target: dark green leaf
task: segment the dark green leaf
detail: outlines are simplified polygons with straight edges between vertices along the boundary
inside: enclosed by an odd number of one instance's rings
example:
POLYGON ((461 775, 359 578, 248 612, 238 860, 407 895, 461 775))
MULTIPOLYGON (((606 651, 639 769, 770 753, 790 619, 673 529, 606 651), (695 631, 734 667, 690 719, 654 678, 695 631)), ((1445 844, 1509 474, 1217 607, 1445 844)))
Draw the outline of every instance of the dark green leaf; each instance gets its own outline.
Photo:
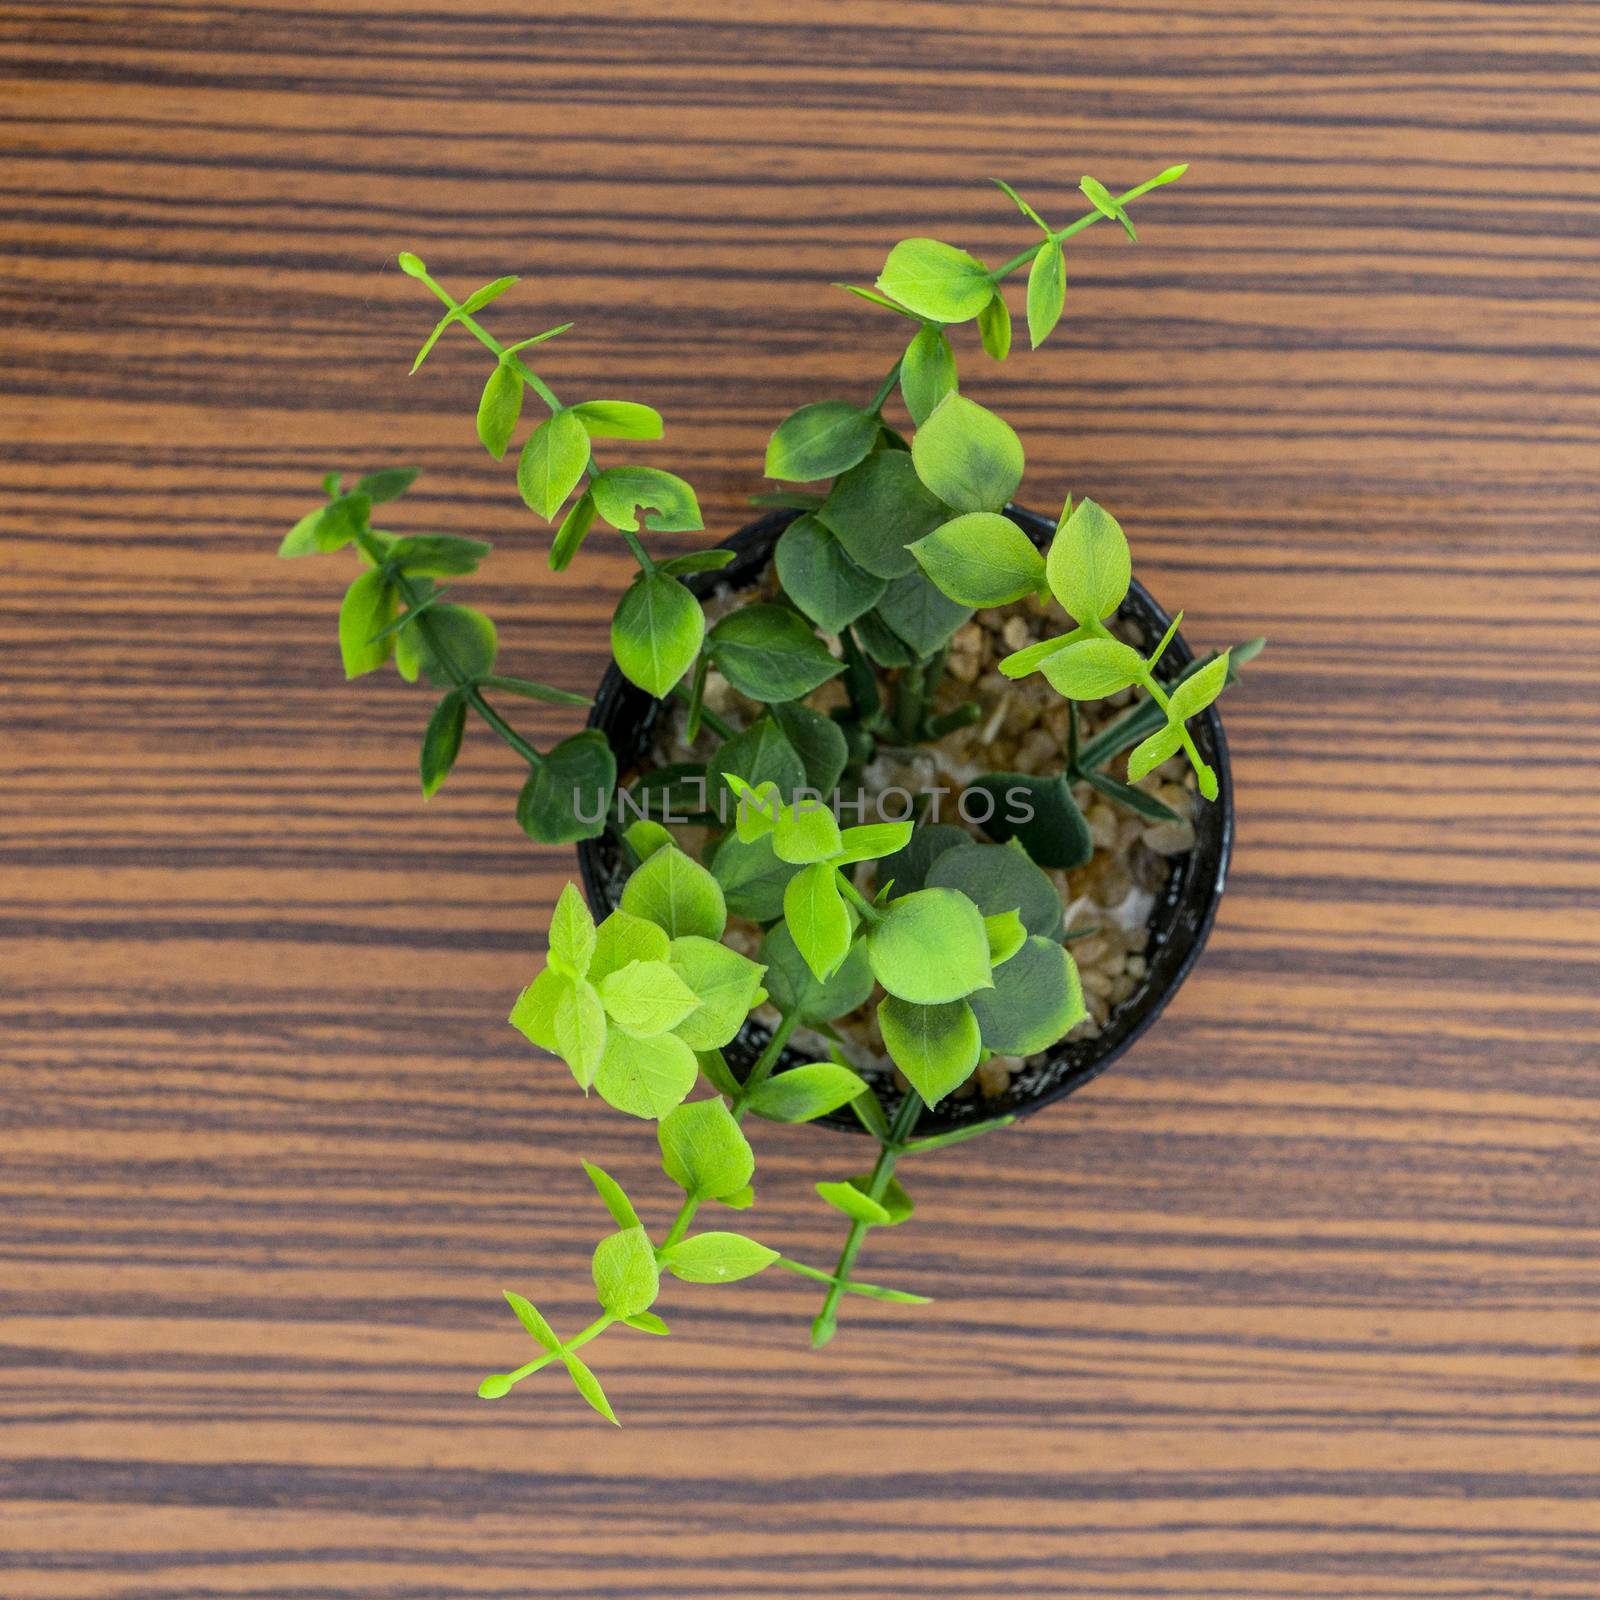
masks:
POLYGON ((568 566, 592 527, 598 512, 593 495, 586 491, 568 510, 552 543, 548 561, 551 570, 562 571, 568 566))
POLYGON ((950 639, 973 615, 972 608, 951 599, 921 571, 890 581, 873 614, 885 624, 921 659, 929 657, 950 639))
POLYGON ((774 558, 778 575, 786 593, 807 616, 826 632, 836 634, 875 603, 884 591, 885 580, 868 572, 855 563, 832 532, 814 516, 804 515, 792 522, 779 539, 774 558))
POLYGON ((797 865, 781 861, 774 852, 770 835, 745 843, 731 832, 719 844, 711 863, 712 872, 722 886, 729 912, 764 924, 782 916, 784 891, 788 882, 800 869, 797 865))
POLYGON ((1075 962, 1063 946, 1053 940, 1031 936, 1021 950, 994 972, 995 988, 971 997, 968 1003, 977 1020, 984 1048, 999 1054, 1024 1057, 1049 1048, 1087 1016, 1075 962))
MULTIPOLYGON (((1001 772, 982 775, 969 785, 969 791, 983 790, 994 796, 993 812, 979 823, 991 838, 1003 843, 1014 838, 1025 848, 1029 857, 1042 867, 1072 869, 1087 864, 1093 853, 1093 841, 1065 778, 1059 774, 1047 777, 1001 772)), ((969 801, 969 810, 976 813, 980 807, 969 801)))
POLYGON ((489 675, 481 680, 482 687, 507 693, 523 698, 558 705, 583 706, 591 703, 588 697, 542 684, 534 681, 516 677, 489 675))
POLYGON ((950 824, 935 823, 916 827, 905 847, 879 861, 874 875, 879 888, 892 882, 894 895, 904 896, 926 887, 928 874, 934 864, 944 853, 972 842, 970 836, 960 827, 950 824))
POLYGON ((1082 773, 1083 779, 1107 798, 1140 816, 1154 822, 1181 821, 1179 814, 1152 795, 1130 785, 1119 782, 1102 771, 1090 770, 1082 773))
POLYGON ((465 575, 474 572, 493 548, 488 542, 448 535, 424 535, 398 538, 387 549, 388 560, 399 570, 410 576, 440 577, 465 575))
POLYGON ((658 563, 658 571, 675 574, 689 574, 721 569, 735 559, 736 551, 717 547, 710 549, 683 554, 658 563))
POLYGON ((919 657, 874 611, 866 614, 853 625, 853 633, 864 654, 881 668, 902 668, 913 664, 919 657))
POLYGON ((438 652, 443 652, 468 679, 479 679, 492 672, 497 651, 497 634, 491 619, 473 608, 446 603, 431 606, 424 618, 406 625, 400 635, 414 651, 419 665, 431 682, 441 688, 454 687, 456 681, 438 652))
POLYGON ((1018 911, 1029 933, 1057 939, 1061 931, 1062 905, 1060 894, 1052 880, 1018 846, 967 842, 938 856, 926 874, 927 886, 956 889, 973 901, 985 916, 1009 910, 1018 911))
POLYGON ((420 468, 383 469, 360 477, 350 492, 353 496, 364 496, 372 504, 384 503, 398 498, 406 492, 420 475, 420 468))
POLYGON ((860 462, 872 448, 879 429, 877 418, 844 401, 823 401, 802 407, 785 419, 771 437, 766 455, 765 472, 768 477, 787 481, 807 482, 839 475, 860 462))
POLYGON ((606 814, 616 785, 616 760, 603 733, 591 728, 557 744, 545 756, 540 766, 529 775, 517 802, 517 820, 526 833, 543 844, 563 844, 598 836, 604 831, 606 814))
POLYGON ((765 782, 773 782, 785 797, 791 796, 807 781, 802 759, 772 716, 766 715, 756 719, 750 726, 724 743, 707 764, 708 772, 718 775, 734 774, 754 788, 765 782))
POLYGON ((424 798, 431 798, 450 771, 460 750, 465 726, 466 704, 464 695, 459 691, 452 691, 444 696, 432 714, 425 730, 421 747, 420 770, 424 798))
POLYGON ((848 760, 847 741, 838 723, 798 701, 784 701, 773 705, 771 714, 798 755, 804 768, 804 781, 811 789, 825 796, 831 795, 848 760))
POLYGON ((900 451, 879 451, 838 479, 818 514, 858 566, 879 577, 894 578, 916 571, 916 561, 906 546, 949 519, 950 509, 921 483, 910 455, 900 451))
POLYGON ((796 614, 776 605, 756 604, 732 613, 718 622, 708 635, 713 661, 735 689, 757 701, 768 703, 801 698, 843 670, 809 626, 796 614))
POLYGON ((819 983, 801 956, 788 929, 780 922, 766 934, 759 958, 767 968, 765 981, 774 1004, 782 1011, 799 1010, 802 1021, 814 1023, 831 1021, 859 1007, 871 992, 873 981, 863 941, 856 941, 840 968, 824 983, 819 983))

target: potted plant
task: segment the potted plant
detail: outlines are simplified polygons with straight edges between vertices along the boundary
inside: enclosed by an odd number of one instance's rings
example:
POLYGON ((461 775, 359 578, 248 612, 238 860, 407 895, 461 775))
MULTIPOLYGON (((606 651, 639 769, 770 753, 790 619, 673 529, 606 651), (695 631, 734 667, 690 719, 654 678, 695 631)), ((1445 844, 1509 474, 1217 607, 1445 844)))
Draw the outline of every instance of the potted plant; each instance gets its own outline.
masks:
POLYGON ((610 667, 585 730, 541 752, 518 733, 504 710, 515 697, 582 705, 584 699, 502 671, 493 621, 452 594, 490 552, 480 540, 383 530, 374 520, 416 477, 409 469, 324 481, 325 498, 282 541, 283 556, 353 548, 362 564, 340 607, 339 640, 348 677, 393 665, 439 692, 421 742, 420 782, 430 798, 453 768, 469 722, 485 725, 528 764, 515 815, 535 841, 578 845, 586 894, 569 882, 553 909, 546 962, 515 1001, 509 1021, 615 1109, 654 1124, 662 1168, 682 1197, 668 1226, 650 1229, 615 1178, 584 1163, 612 1225, 594 1251, 595 1321, 559 1335, 526 1297, 505 1295, 535 1346, 531 1360, 480 1385, 489 1399, 557 1364, 601 1415, 616 1417, 580 1350, 612 1326, 666 1335, 655 1306, 663 1278, 725 1284, 779 1266, 820 1286, 812 1341, 826 1343, 849 1296, 911 1304, 925 1297, 859 1280, 855 1266, 868 1233, 911 1216, 904 1162, 1011 1123, 1101 1071, 1153 1018, 1198 954, 1222 889, 1232 820, 1225 747, 1214 703, 1260 641, 1197 659, 1132 573, 1122 528, 1093 498, 1071 499, 1048 521, 1016 506, 1024 449, 1009 424, 960 389, 950 330, 975 321, 983 350, 1003 362, 1013 340, 1004 282, 1025 268, 1028 342, 1042 345, 1064 311, 1066 240, 1103 219, 1136 236, 1127 207, 1186 170, 1177 166, 1117 197, 1086 176, 1086 212, 1057 229, 1001 184, 1038 236, 997 269, 931 238, 895 244, 874 287, 841 286, 908 325, 905 347, 867 403, 825 398, 784 419, 768 445, 766 514, 722 545, 671 556, 650 549, 648 535, 703 527, 693 488, 675 474, 630 460, 629 443, 661 437, 661 416, 632 400, 561 401, 535 371, 533 349, 571 324, 503 344, 478 317, 518 280, 503 277, 458 301, 409 253, 399 263, 445 306, 411 369, 454 327, 477 339, 494 359, 477 408, 478 438, 497 460, 509 452, 530 393, 543 411, 516 456, 522 500, 557 528, 548 559, 560 571, 602 521, 621 535, 639 570, 615 606, 610 667), (855 1127, 877 1150, 861 1173, 825 1173, 815 1187, 845 1226, 836 1263, 790 1261, 739 1229, 700 1226, 707 1205, 742 1211, 754 1201, 750 1119, 855 1127), (885 413, 898 399, 909 438, 885 413))

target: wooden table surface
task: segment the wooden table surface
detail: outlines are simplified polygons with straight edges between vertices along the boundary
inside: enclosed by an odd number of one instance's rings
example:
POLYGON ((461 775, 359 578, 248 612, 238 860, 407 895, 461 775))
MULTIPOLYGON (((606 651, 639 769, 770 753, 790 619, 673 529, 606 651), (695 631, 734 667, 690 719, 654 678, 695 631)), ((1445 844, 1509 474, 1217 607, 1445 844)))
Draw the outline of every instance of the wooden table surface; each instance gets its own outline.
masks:
MULTIPOLYGON (((3 1076, 0 1080, 0 1594, 8 1600, 498 1600, 1577 1597, 1600 1595, 1600 803, 1600 536, 1597 471, 1600 12, 1584 3, 884 4, 599 0, 596 5, 12 2, 0 15, 4 364, 3 1076), (555 387, 650 400, 670 422, 650 457, 691 477, 718 537, 742 519, 771 425, 806 398, 871 392, 895 330, 828 283, 868 280, 896 237, 934 233, 999 259, 1028 238, 989 176, 1070 217, 1084 171, 1121 187, 1185 158, 1190 176, 1141 205, 1137 248, 1101 227, 1077 242, 1062 336, 999 370, 969 355, 967 388, 1017 422, 1037 505, 1089 492, 1121 515, 1141 574, 1203 644, 1272 636, 1227 709, 1241 808, 1236 866, 1211 948, 1157 1031, 1093 1088, 1011 1133, 924 1161, 918 1221, 869 1243, 871 1275, 929 1287, 933 1307, 853 1306, 837 1343, 812 1355, 798 1280, 668 1295, 672 1340, 608 1338, 595 1358, 628 1426, 610 1430, 554 1380, 488 1406, 473 1384, 527 1349, 497 1293, 512 1284, 574 1325, 600 1220, 577 1161, 591 1155, 666 1208, 647 1130, 581 1098, 503 1024, 571 860, 514 829, 512 757, 481 741, 426 811, 413 767, 426 701, 393 679, 343 683, 332 633, 345 560, 278 564, 272 551, 326 470, 420 463, 409 524, 497 539, 485 585, 510 667, 580 690, 595 681, 626 559, 604 534, 564 576, 545 571, 548 534, 471 437, 481 353, 457 338, 406 379, 431 303, 393 265, 407 246, 456 287, 521 272, 494 325, 523 332, 576 318, 544 364, 555 387)), ((851 1159, 845 1135, 761 1127, 760 1233, 815 1260, 838 1239, 808 1180, 851 1159)), ((580 718, 535 707, 525 726, 548 741, 580 718)))

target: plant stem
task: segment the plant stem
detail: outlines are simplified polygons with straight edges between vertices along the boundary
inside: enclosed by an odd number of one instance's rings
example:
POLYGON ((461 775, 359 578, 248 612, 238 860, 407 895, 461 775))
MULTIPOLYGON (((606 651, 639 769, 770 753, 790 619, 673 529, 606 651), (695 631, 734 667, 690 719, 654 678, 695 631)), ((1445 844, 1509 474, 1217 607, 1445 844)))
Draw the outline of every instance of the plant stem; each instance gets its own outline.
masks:
POLYGON ((895 700, 895 725, 897 738, 903 745, 915 743, 920 727, 926 689, 928 662, 917 661, 902 669, 896 683, 895 700))
POLYGON ((836 869, 839 886, 844 898, 852 904, 869 927, 881 921, 884 914, 863 895, 846 872, 842 869, 836 869))
MULTIPOLYGON (((1039 243, 1019 253, 989 275, 997 281, 1033 259, 1048 241, 1042 238, 1039 243)), ((1096 208, 1063 229, 1050 235, 1050 239, 1059 244, 1104 218, 1102 213, 1096 208)), ((1156 177, 1116 197, 1116 202, 1123 205, 1172 180, 1164 172, 1156 177)))
POLYGON ((872 402, 867 409, 869 415, 879 415, 893 390, 901 375, 903 356, 895 362, 883 381, 872 402))
MULTIPOLYGON (((923 1108, 923 1101, 916 1091, 908 1088, 889 1131, 888 1139, 881 1142, 879 1155, 871 1174, 866 1192, 870 1199, 879 1200, 887 1189, 897 1162, 923 1108)), ((860 1220, 853 1220, 821 1310, 813 1323, 812 1343, 819 1347, 830 1340, 835 1330, 838 1305, 870 1224, 860 1220)))
MULTIPOLYGON (((727 739, 734 737, 737 732, 727 721, 704 704, 702 699, 700 707, 700 718, 703 723, 722 738, 727 739)), ((692 691, 680 681, 671 691, 673 695, 689 704, 693 704, 692 691)))

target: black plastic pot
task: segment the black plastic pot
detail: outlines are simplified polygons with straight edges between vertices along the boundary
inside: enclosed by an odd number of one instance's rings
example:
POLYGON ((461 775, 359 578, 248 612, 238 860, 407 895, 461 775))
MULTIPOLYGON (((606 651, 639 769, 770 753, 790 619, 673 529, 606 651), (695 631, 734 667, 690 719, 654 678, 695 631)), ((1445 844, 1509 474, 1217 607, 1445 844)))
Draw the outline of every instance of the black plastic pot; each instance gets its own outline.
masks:
MULTIPOLYGON (((947 1100, 921 1118, 917 1132, 929 1135, 1000 1115, 1025 1116, 1081 1088, 1111 1065, 1149 1028, 1191 970, 1209 934, 1224 887, 1233 833, 1233 801, 1230 770, 1221 720, 1214 707, 1190 722, 1198 747, 1218 775, 1218 800, 1203 805, 1196 823, 1196 844, 1188 854, 1173 858, 1168 879, 1150 914, 1146 977, 1128 999, 1116 1007, 1098 1038, 1061 1044, 1041 1064, 1025 1066, 1014 1078, 1008 1094, 995 1099, 947 1100)), ((640 762, 664 705, 625 680, 613 662, 600 684, 588 723, 606 733, 623 771, 640 762)), ((763 515, 723 542, 738 554, 720 571, 692 576, 687 581, 702 597, 718 587, 749 588, 763 579, 777 538, 798 513, 787 509, 763 515)), ((577 846, 584 891, 597 918, 615 908, 630 868, 620 844, 611 833, 577 846)), ((1172 620, 1136 580, 1118 616, 1135 626, 1151 649, 1172 620)), ((741 1074, 770 1038, 770 1031, 752 1022, 725 1052, 731 1066, 741 1074)), ((1043 548, 1054 533, 1054 522, 1013 506, 1007 512, 1043 548)), ((1180 634, 1173 639, 1163 660, 1163 668, 1178 671, 1194 659, 1180 634)), ((845 1111, 825 1119, 830 1126, 860 1130, 854 1115, 845 1111)), ((887 1083, 879 1091, 892 1117, 897 1092, 887 1083)), ((811 1058, 789 1049, 780 1066, 794 1065, 811 1058)))

